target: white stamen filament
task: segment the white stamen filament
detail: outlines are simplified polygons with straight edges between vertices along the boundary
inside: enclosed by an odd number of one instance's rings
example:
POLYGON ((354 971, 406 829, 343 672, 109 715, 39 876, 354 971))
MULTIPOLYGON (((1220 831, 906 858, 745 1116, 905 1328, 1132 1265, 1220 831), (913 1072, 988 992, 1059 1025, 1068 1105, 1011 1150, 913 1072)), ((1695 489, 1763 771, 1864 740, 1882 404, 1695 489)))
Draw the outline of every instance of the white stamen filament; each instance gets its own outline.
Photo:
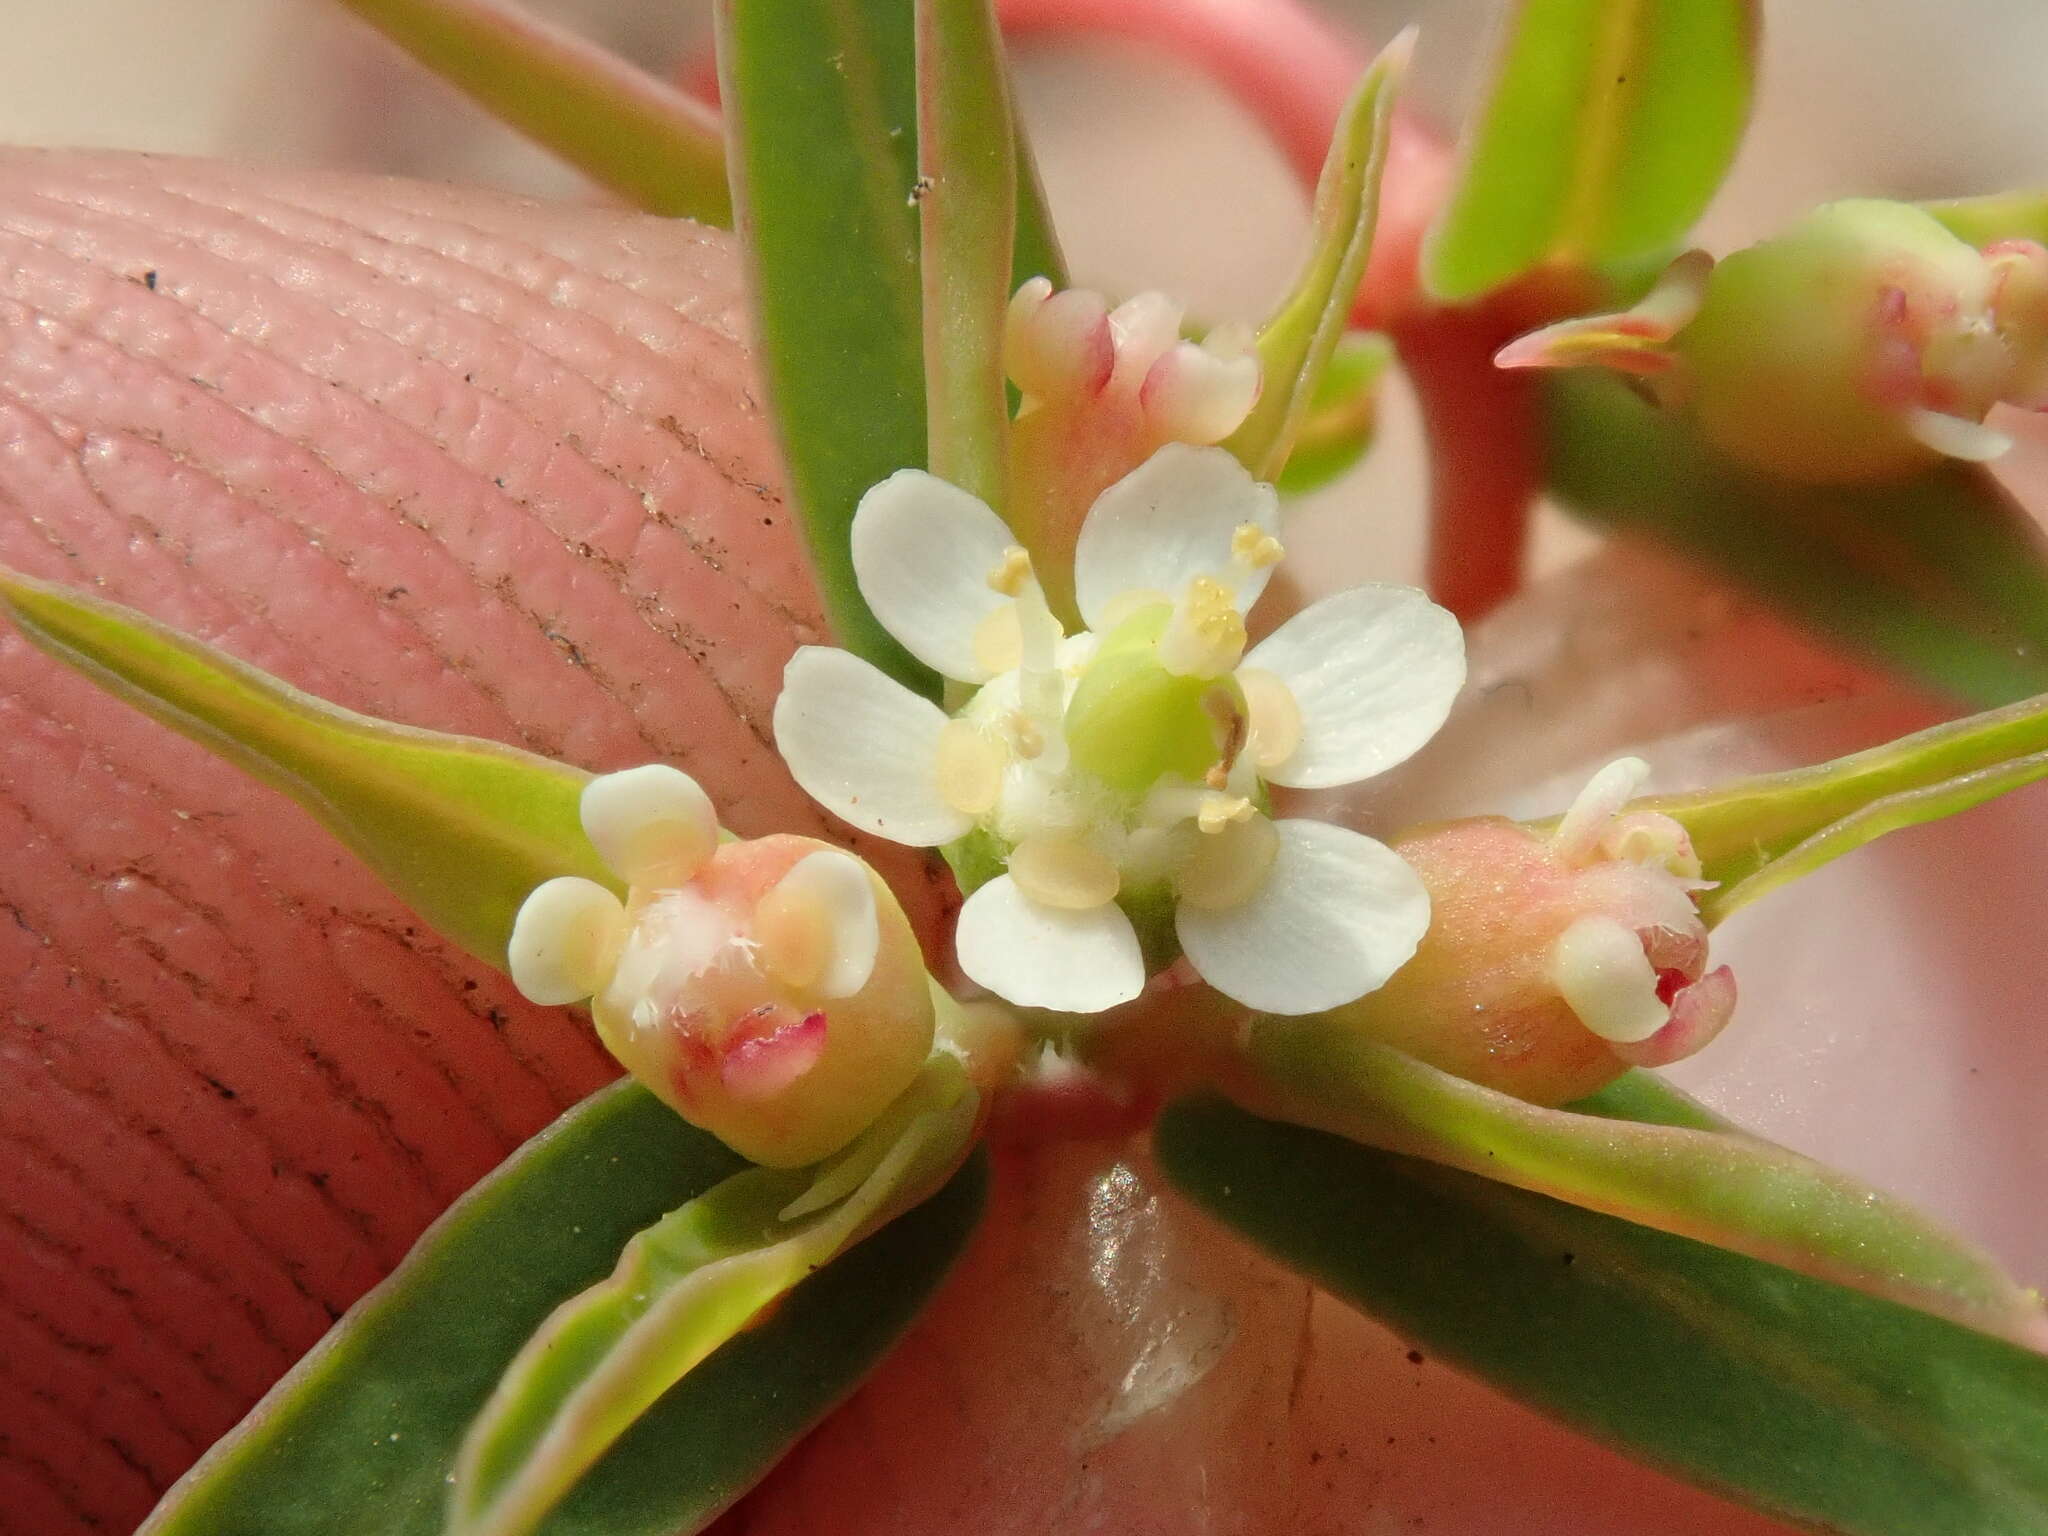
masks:
POLYGON ((1669 1020, 1669 1008, 1657 997, 1657 975, 1636 932, 1612 918, 1589 916, 1574 922, 1554 944, 1550 958, 1550 977, 1569 1007, 1589 1031, 1616 1043, 1635 1043, 1649 1038, 1669 1020))
POLYGON ((1649 776, 1649 765, 1640 758, 1626 757, 1613 761, 1593 776, 1563 816, 1551 838, 1552 848, 1563 863, 1573 867, 1587 862, 1595 855, 1615 816, 1636 795, 1649 776))

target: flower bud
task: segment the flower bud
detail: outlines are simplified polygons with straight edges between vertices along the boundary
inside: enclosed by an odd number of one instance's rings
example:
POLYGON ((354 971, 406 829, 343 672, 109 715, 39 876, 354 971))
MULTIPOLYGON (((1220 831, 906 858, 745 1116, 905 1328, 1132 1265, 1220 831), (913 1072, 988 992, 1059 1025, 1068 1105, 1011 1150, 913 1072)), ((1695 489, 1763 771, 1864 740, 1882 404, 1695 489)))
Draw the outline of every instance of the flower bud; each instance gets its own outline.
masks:
POLYGON ((932 1048, 934 1009, 917 943, 894 897, 866 865, 843 849, 795 835, 719 844, 709 802, 688 776, 657 765, 594 779, 582 798, 585 831, 630 890, 624 903, 594 882, 567 877, 540 886, 520 910, 510 945, 512 979, 534 1001, 561 1003, 588 997, 600 1037, 623 1066, 677 1112, 758 1164, 785 1167, 812 1163, 844 1147, 905 1089, 932 1048))
POLYGON ((2048 250, 2022 239, 1974 249, 1919 207, 1874 199, 1824 205, 1778 236, 1714 262, 1688 252, 1631 311, 1559 322, 1510 344, 1496 359, 1504 367, 1604 366, 1635 376, 1660 400, 1689 407, 1703 435, 1728 456, 1768 473, 1807 483, 1877 482, 1909 475, 1948 457, 1979 462, 2002 453, 2010 441, 1983 423, 1994 403, 2038 405, 2048 384, 2048 250))
POLYGON ((1728 969, 1706 970, 1707 934, 1692 898, 1700 871, 1683 828, 1666 816, 1623 809, 1643 770, 1636 760, 1623 760, 1598 776, 1550 833, 1491 816, 1418 829, 1392 842, 1430 891, 1432 922, 1413 958, 1378 991, 1336 1011, 1334 1016, 1441 1069, 1539 1104, 1563 1104, 1594 1091, 1631 1065, 1657 1065, 1692 1054, 1717 1034, 1733 1010, 1735 985, 1728 969))

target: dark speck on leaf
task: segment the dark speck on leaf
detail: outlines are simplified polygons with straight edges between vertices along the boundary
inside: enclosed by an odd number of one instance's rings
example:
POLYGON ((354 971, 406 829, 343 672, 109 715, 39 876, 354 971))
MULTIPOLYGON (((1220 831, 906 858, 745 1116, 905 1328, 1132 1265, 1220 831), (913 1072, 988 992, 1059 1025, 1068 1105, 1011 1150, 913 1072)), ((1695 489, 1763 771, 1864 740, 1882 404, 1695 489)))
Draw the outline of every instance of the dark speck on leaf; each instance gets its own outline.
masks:
POLYGON ((146 288, 151 291, 157 291, 159 273, 154 268, 145 272, 143 280, 146 288))
POLYGON ((1425 1355, 1418 1349, 1410 1349, 1407 1354, 1406 1358, 1412 1365, 1419 1365, 1424 1363, 1425 1355))

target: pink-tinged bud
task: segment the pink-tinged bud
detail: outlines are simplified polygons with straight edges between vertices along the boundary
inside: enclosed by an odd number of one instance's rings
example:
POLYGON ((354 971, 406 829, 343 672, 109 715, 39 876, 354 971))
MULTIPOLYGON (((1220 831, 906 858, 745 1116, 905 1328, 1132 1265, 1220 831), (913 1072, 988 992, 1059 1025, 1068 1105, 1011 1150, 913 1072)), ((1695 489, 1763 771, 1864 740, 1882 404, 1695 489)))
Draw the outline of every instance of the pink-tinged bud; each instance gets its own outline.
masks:
POLYGON ((800 1167, 836 1152, 864 1129, 907 1087, 931 1052, 935 1011, 919 947, 895 898, 864 863, 840 848, 794 835, 720 844, 713 809, 694 781, 674 769, 652 765, 591 780, 582 797, 582 821, 592 843, 630 890, 624 903, 595 882, 564 876, 537 887, 518 913, 507 954, 514 983, 534 1001, 562 1004, 588 997, 600 1037, 623 1066, 679 1113, 758 1164, 800 1167))
POLYGON ((689 882, 676 888, 633 889, 626 906, 629 927, 609 982, 591 1001, 600 1037, 625 1067, 681 1114, 759 1164, 796 1167, 832 1154, 859 1133, 907 1086, 932 1047, 933 1009, 918 946, 898 905, 873 872, 851 855, 809 838, 779 836, 722 846, 689 882))
POLYGON ((1392 842, 1430 891, 1431 924, 1414 957, 1381 988, 1333 1015, 1441 1069, 1536 1103, 1561 1104, 1591 1093, 1631 1065, 1658 1065, 1690 1055, 1718 1034, 1734 1008, 1734 980, 1726 968, 1707 971, 1707 934, 1692 898, 1699 870, 1682 828, 1665 816, 1619 811, 1609 773, 1596 779, 1573 812, 1548 834, 1496 817, 1419 828, 1392 842))
POLYGON ((1199 342, 1182 338, 1183 307, 1160 293, 1141 293, 1110 310, 1100 295, 1084 290, 1056 290, 1042 277, 1020 286, 1008 308, 1004 363, 1024 398, 1011 438, 1012 495, 1008 515, 1056 614, 1073 620, 1072 563, 1079 528, 1097 497, 1170 443, 1211 446, 1238 430, 1258 400, 1262 373, 1249 331, 1223 326, 1199 342))

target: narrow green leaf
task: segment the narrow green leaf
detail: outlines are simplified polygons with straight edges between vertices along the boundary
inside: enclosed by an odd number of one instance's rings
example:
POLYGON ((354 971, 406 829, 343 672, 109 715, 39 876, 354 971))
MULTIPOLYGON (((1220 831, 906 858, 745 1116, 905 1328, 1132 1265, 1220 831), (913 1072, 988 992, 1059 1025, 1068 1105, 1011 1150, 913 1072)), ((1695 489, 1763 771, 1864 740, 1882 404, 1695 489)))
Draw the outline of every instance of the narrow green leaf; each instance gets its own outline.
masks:
MULTIPOLYGON (((793 506, 804 526, 827 610, 839 642, 914 688, 937 698, 940 683, 874 621, 853 581, 847 530, 861 494, 897 469, 927 464, 918 220, 916 212, 917 154, 913 0, 721 0, 715 13, 730 165, 756 303, 758 353, 786 453, 793 506)), ((1017 151, 1016 272, 1064 278, 1028 153, 1021 143, 1017 151)))
POLYGON ((527 13, 505 0, 338 0, 423 65, 505 122, 638 208, 721 226, 732 224, 723 139, 714 111, 582 38, 527 13))
POLYGON ((2038 526, 1982 468, 1950 463, 1906 482, 1870 487, 1795 486, 1737 467, 1708 448, 1681 416, 1660 412, 1613 379, 1585 373, 1558 373, 1543 379, 1550 488, 1565 504, 1603 526, 1647 533, 1707 562, 1832 638, 1977 706, 1993 706, 2048 690, 2048 570, 2038 526))
POLYGON ((715 13, 730 170, 754 295, 758 354, 787 461, 793 505, 805 529, 827 612, 838 642, 913 688, 937 697, 938 681, 874 621, 854 582, 847 530, 862 493, 897 470, 926 463, 925 397, 921 348, 913 30, 910 0, 720 0, 715 13))
POLYGON ((915 0, 919 127, 919 203, 926 390, 930 471, 977 496, 1001 514, 1007 499, 1009 407, 1002 353, 1017 205, 1014 118, 999 28, 988 0, 915 0))
POLYGON ((2048 1532, 2048 1358, 1920 1312, 1703 1244, 1458 1172, 1359 1146, 1313 1130, 1261 1120, 1215 1100, 1171 1107, 1155 1133, 1161 1164, 1180 1188, 1262 1248, 1448 1362, 1642 1460, 1795 1520, 1858 1536, 2030 1536, 2048 1532))
POLYGON ((2031 190, 1927 202, 1920 205, 1957 237, 1974 246, 1982 247, 2003 240, 2024 239, 2048 245, 2048 191, 2031 190))
POLYGON ((1304 426, 1345 329, 1373 239, 1393 103, 1413 49, 1414 32, 1402 33, 1369 67, 1341 115, 1316 189, 1310 255, 1292 290, 1260 330, 1254 347, 1261 363, 1262 393, 1247 419, 1225 443, 1255 477, 1269 482, 1278 478, 1304 426))
POLYGON ((1954 813, 2033 780, 2044 771, 2039 762, 2048 749, 2048 695, 1939 725, 1867 750, 1813 766, 1738 780, 1712 789, 1636 801, 1633 808, 1664 812, 1683 823, 1702 861, 1704 876, 1728 889, 1794 852, 1824 839, 1830 858, 1851 850, 1881 832, 1954 813), (1851 839, 1845 830, 1852 822, 1862 830, 1851 839))
POLYGON ((2041 1308, 1986 1255, 1914 1209, 1841 1173, 1747 1134, 1671 1123, 1664 1116, 1647 1123, 1534 1105, 1457 1077, 1352 1032, 1309 1021, 1265 1020, 1252 1033, 1251 1050, 1266 1079, 1255 1108, 1388 1151, 1420 1157, 1916 1306, 2001 1334, 2022 1337, 2042 1328, 2041 1308))
POLYGON ((610 1277, 561 1304, 514 1359, 465 1441, 456 1463, 448 1526, 453 1536, 527 1536, 612 1444, 662 1397, 767 1307, 877 1226, 925 1198, 951 1175, 971 1146, 979 1100, 956 1057, 940 1051, 900 1101, 844 1155, 811 1172, 756 1169, 735 1174, 630 1239, 610 1277))
POLYGON ((1355 465, 1370 448, 1378 425, 1380 388, 1394 353, 1390 339, 1378 332, 1352 332, 1341 337, 1310 399, 1308 409, 1275 485, 1283 495, 1303 495, 1330 483, 1355 465))
POLYGON ((113 694, 294 798, 344 842, 431 926, 489 964, 503 968, 513 917, 533 887, 557 875, 574 874, 617 887, 582 833, 577 803, 588 773, 497 743, 393 724, 333 706, 132 610, 0 570, 0 610, 38 647, 76 668, 113 694))
POLYGON ((1676 243, 1702 212, 1733 160, 1750 109, 1758 24, 1753 0, 1519 0, 1510 16, 1487 102, 1469 128, 1459 183, 1424 247, 1424 279, 1433 296, 1448 303, 1473 299, 1539 267, 1586 268, 1638 261, 1676 243))
MULTIPOLYGON (((239 1426, 178 1483, 142 1530, 148 1536, 433 1536, 441 1530, 458 1443, 516 1353, 560 1301, 604 1276, 634 1233, 745 1165, 628 1079, 578 1104, 478 1185, 426 1233, 394 1275, 363 1299, 239 1426)), ((972 1232, 985 1186, 985 1163, 977 1157, 937 1193, 792 1291, 773 1315, 724 1346, 644 1416, 541 1527, 545 1536, 673 1536, 699 1529, 754 1482, 873 1365, 911 1321, 972 1232)))

